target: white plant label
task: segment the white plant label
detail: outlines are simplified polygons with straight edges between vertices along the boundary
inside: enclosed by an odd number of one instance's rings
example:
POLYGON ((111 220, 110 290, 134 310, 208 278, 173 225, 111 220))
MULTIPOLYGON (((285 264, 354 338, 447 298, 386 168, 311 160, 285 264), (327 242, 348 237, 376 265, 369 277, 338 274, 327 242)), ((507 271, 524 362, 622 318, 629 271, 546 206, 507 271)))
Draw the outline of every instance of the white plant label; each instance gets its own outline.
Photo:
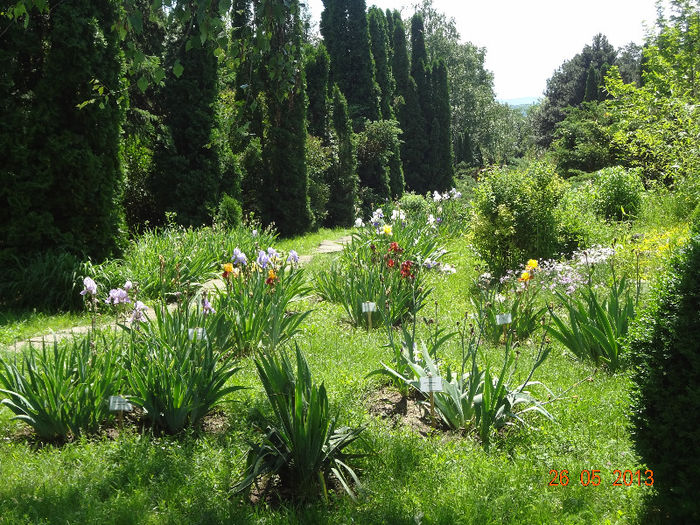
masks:
POLYGON ((438 376, 439 377, 420 377, 420 390, 423 392, 443 392, 442 382, 442 378, 438 376))
POLYGON ((362 305, 362 312, 365 313, 374 312, 377 310, 376 303, 372 302, 363 302, 362 305))
POLYGON ((511 313, 506 313, 504 314, 497 314, 496 319, 497 325, 501 325, 508 324, 512 323, 512 317, 511 313))
POLYGON ((188 338, 192 341, 195 337, 200 340, 207 340, 207 334, 205 329, 200 327, 198 328, 192 328, 188 329, 188 338))
POLYGON ((129 412, 133 410, 132 405, 124 398, 120 396, 110 396, 109 401, 109 410, 113 412, 129 412))

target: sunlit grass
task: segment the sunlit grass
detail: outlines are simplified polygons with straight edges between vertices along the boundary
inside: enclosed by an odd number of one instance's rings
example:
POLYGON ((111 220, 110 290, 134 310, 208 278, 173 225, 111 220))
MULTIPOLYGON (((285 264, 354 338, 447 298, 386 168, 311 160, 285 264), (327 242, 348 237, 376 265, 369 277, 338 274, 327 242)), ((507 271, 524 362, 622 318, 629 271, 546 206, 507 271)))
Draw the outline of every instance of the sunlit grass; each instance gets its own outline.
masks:
MULTIPOLYGON (((515 426, 496 439, 489 453, 485 452, 475 436, 436 431, 427 437, 402 424, 378 417, 371 409, 372 396, 387 383, 381 376, 365 377, 389 358, 384 329, 355 329, 348 323, 342 307, 308 298, 298 309, 313 309, 295 340, 304 351, 316 381, 324 381, 333 407, 339 412, 341 423, 369 425, 355 450, 370 454, 360 461, 364 489, 357 504, 337 493, 329 502, 297 507, 288 502, 252 505, 242 496, 232 496, 230 490, 244 469, 244 456, 249 439, 254 439, 252 407, 263 407, 263 393, 250 356, 243 358, 235 382, 249 388, 233 394, 225 408, 226 429, 162 438, 127 425, 115 440, 104 435, 67 444, 38 446, 25 435, 21 423, 11 422, 9 410, 0 407, 0 523, 337 523, 616 523, 630 523, 643 518, 642 502, 647 486, 613 486, 613 470, 642 468, 633 451, 627 420, 630 383, 627 371, 612 376, 576 360, 557 344, 536 377, 558 395, 579 382, 573 390, 547 407, 557 420, 553 422, 534 415, 526 418, 529 427, 515 426), (597 487, 580 485, 581 470, 600 469, 603 482, 597 487), (569 470, 568 486, 549 486, 551 470, 569 470)), ((421 317, 418 330, 427 335, 422 317, 435 317, 435 301, 442 326, 454 327, 469 310, 469 286, 482 270, 464 237, 448 241, 449 260, 459 271, 453 275, 431 274, 427 285, 434 289, 421 317)), ((17 329, 20 338, 74 321, 88 322, 85 317, 32 317, 2 322, 3 335, 17 329)), ((332 230, 278 242, 278 249, 310 254, 322 239, 343 236, 344 230, 332 230)), ((440 351, 443 361, 457 365, 460 349, 455 338, 440 351)), ((536 348, 528 342, 521 347, 522 370, 527 370, 536 348)), ((317 255, 307 269, 320 271, 335 255, 317 255)), ((496 361, 502 356, 503 347, 483 347, 482 358, 496 361)))

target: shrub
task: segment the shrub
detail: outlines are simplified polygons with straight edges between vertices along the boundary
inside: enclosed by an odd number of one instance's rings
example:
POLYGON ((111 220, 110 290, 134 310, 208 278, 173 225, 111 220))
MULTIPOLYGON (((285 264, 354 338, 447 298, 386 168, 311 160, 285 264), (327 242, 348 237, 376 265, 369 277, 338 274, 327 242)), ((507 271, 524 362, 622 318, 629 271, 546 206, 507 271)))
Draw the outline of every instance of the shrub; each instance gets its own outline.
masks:
POLYGON ((398 203, 399 207, 406 212, 409 217, 427 217, 430 208, 430 204, 424 196, 411 192, 404 194, 398 203))
POLYGON ((274 474, 279 475, 282 487, 303 500, 318 494, 322 490, 327 499, 326 479, 332 474, 347 493, 354 496, 348 480, 348 474, 359 486, 359 480, 349 463, 353 456, 347 454, 343 450, 358 438, 364 427, 355 428, 339 427, 337 417, 331 413, 325 387, 314 383, 306 360, 297 346, 296 351, 296 373, 287 355, 283 351, 278 358, 273 354, 260 356, 255 361, 258 373, 274 415, 269 421, 262 443, 252 445, 248 453, 246 469, 243 480, 234 487, 234 492, 240 492, 249 488, 258 477, 274 474))
POLYGON ((700 356, 698 344, 700 327, 700 209, 696 209, 690 240, 686 246, 677 251, 652 292, 648 305, 631 328, 629 347, 636 364, 633 389, 631 417, 636 448, 644 462, 652 469, 657 480, 668 480, 664 483, 657 483, 657 503, 663 513, 664 521, 689 523, 700 521, 700 507, 693 485, 700 462, 700 439, 695 425, 688 423, 700 410, 700 356))
POLYGON ((618 166, 601 170, 597 174, 595 185, 596 194, 595 201, 595 206, 599 215, 607 219, 616 220, 622 220, 626 218, 633 218, 637 216, 640 210, 642 193, 644 188, 637 170, 628 170, 618 166))
POLYGON ((108 406, 108 396, 118 393, 122 376, 118 360, 119 352, 114 340, 91 333, 86 336, 75 336, 69 340, 60 342, 54 340, 53 344, 42 343, 41 352, 32 346, 19 365, 0 357, 0 387, 0 391, 9 397, 0 402, 11 410, 17 419, 30 425, 41 439, 54 440, 97 431, 102 423, 109 417, 108 406))
POLYGON ((220 201, 214 218, 214 222, 219 225, 229 228, 237 228, 241 225, 242 219, 242 210, 239 201, 225 193, 224 193, 220 201))
POLYGON ((503 169, 495 169, 487 173, 475 190, 472 225, 475 245, 492 272, 501 275, 508 269, 515 267, 521 260, 550 258, 558 251, 556 205, 562 194, 563 182, 549 165, 542 163, 534 163, 524 171, 511 171, 503 169))

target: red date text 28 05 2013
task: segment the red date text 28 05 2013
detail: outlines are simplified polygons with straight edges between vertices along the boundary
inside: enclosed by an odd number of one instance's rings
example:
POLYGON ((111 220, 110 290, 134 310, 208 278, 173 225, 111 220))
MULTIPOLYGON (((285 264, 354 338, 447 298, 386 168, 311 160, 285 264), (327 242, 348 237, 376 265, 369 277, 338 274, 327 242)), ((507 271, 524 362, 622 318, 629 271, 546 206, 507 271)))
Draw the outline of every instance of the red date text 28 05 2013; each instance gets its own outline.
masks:
MULTIPOLYGON (((614 469, 610 478, 611 486, 630 486, 634 485, 641 486, 653 486, 654 482, 654 475, 653 471, 649 469, 645 470, 629 470, 614 469)), ((606 483, 601 474, 601 470, 597 469, 591 470, 583 469, 579 475, 579 483, 583 486, 598 486, 606 483)), ((551 469, 549 472, 550 481, 548 486, 567 486, 570 481, 570 474, 568 470, 559 470, 551 469)))

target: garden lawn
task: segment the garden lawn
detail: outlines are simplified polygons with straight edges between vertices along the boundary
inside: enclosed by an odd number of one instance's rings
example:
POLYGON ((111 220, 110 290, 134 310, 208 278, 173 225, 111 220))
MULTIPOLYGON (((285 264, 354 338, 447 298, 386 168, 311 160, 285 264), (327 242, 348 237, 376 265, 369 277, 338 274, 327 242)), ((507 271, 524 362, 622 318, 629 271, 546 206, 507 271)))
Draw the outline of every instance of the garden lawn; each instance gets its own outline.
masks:
MULTIPOLYGON (((629 523, 643 518, 643 496, 651 489, 643 485, 614 486, 616 469, 645 470, 632 450, 626 414, 629 403, 629 372, 610 375, 575 360, 557 345, 535 376, 558 395, 579 382, 573 390, 547 407, 557 421, 528 413, 528 427, 513 427, 495 439, 489 453, 485 452, 475 436, 438 431, 425 435, 402 423, 379 416, 371 405, 378 389, 388 389, 385 376, 365 376, 390 358, 384 329, 369 332, 349 326, 341 306, 316 301, 312 296, 306 300, 313 310, 295 340, 306 354, 315 381, 325 381, 331 403, 343 423, 368 426, 353 451, 369 454, 359 461, 362 489, 357 503, 337 490, 326 504, 322 501, 298 507, 288 502, 266 501, 252 505, 245 496, 231 496, 231 489, 243 471, 248 441, 257 437, 252 430, 254 407, 265 407, 263 392, 250 357, 241 360, 242 371, 233 380, 250 388, 232 394, 226 408, 207 420, 202 431, 166 438, 127 424, 123 430, 58 446, 37 444, 23 424, 11 421, 9 409, 0 408, 0 524, 39 523, 375 523, 629 523), (600 486, 581 486, 579 473, 583 470, 600 470, 600 486), (568 486, 550 486, 554 471, 568 470, 568 486)), ((430 276, 429 285, 435 288, 420 317, 435 317, 435 300, 438 304, 440 324, 452 328, 468 308, 469 280, 478 274, 475 257, 462 238, 448 244, 457 274, 430 276)), ((456 366, 459 350, 456 338, 442 348, 440 358, 456 366)), ((535 353, 534 342, 520 347, 523 375, 535 353)), ((502 347, 484 348, 483 359, 499 363, 502 347)), ((316 245, 322 236, 296 243, 299 253, 311 251, 298 246, 316 245)), ((334 256, 325 254, 311 263, 318 270, 334 256)), ((547 399, 545 390, 537 390, 540 399, 547 399)))

